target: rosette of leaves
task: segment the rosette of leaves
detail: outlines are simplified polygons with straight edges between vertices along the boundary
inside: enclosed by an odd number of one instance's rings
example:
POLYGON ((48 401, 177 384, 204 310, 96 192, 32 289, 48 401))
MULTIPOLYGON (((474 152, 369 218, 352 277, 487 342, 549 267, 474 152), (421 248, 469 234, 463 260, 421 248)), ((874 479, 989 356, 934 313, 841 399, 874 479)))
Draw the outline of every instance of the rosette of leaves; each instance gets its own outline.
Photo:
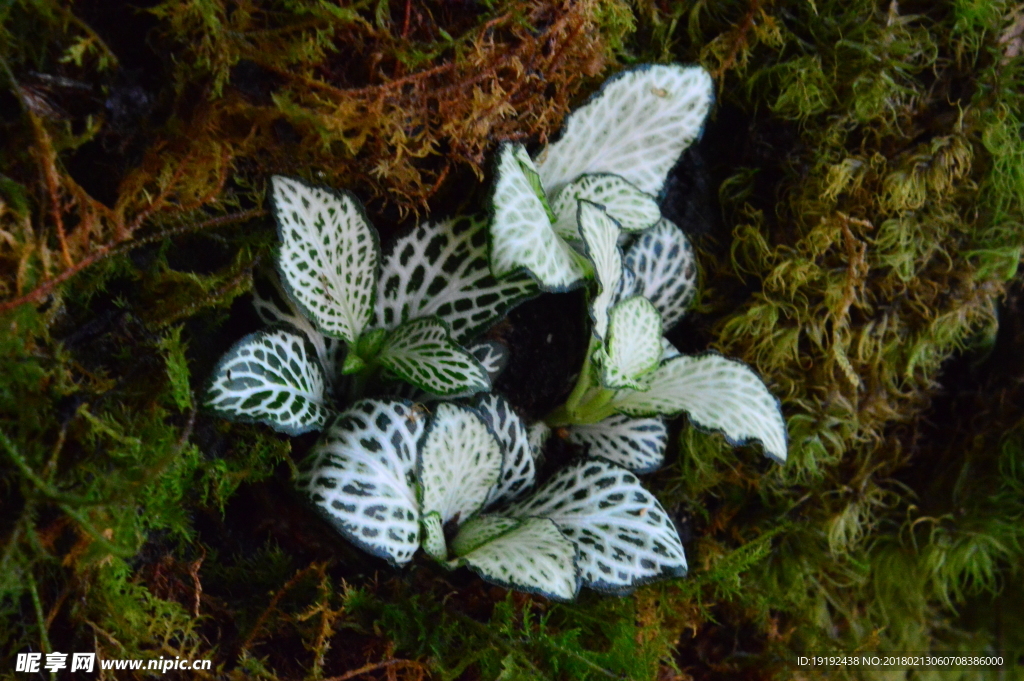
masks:
POLYGON ((378 238, 359 202, 352 194, 309 185, 296 179, 277 176, 271 179, 272 207, 281 242, 276 261, 278 279, 256 290, 256 311, 272 326, 237 342, 215 367, 206 392, 205 406, 217 413, 235 421, 259 421, 290 435, 320 429, 334 410, 335 399, 356 399, 378 383, 401 380, 423 392, 439 396, 464 395, 489 390, 491 377, 504 365, 502 349, 491 342, 462 347, 505 314, 511 306, 538 292, 530 277, 520 274, 497 280, 488 269, 486 222, 466 217, 421 225, 402 237, 382 256, 378 238))
POLYGON ((713 84, 707 72, 698 66, 646 65, 622 72, 610 79, 586 103, 566 118, 560 137, 532 159, 521 144, 505 143, 499 149, 492 197, 491 242, 491 269, 497 277, 520 271, 528 271, 545 291, 565 291, 594 276, 594 267, 586 253, 578 219, 578 206, 581 199, 601 206, 627 233, 645 230, 657 223, 661 216, 657 201, 669 170, 700 133, 713 98, 713 84))
POLYGON ((685 574, 686 562, 677 531, 660 504, 629 471, 604 460, 584 459, 561 471, 533 491, 535 467, 527 428, 503 398, 484 394, 469 405, 441 402, 431 415, 418 405, 400 400, 363 400, 335 418, 301 465, 297 486, 339 531, 362 548, 399 566, 407 564, 419 548, 447 568, 467 567, 489 582, 562 600, 573 600, 581 586, 618 593, 658 578, 685 574))
POLYGON ((693 251, 680 227, 664 219, 636 239, 623 253, 618 246, 619 228, 605 210, 583 201, 578 212, 583 241, 595 270, 595 282, 588 304, 593 325, 589 349, 574 389, 567 400, 546 419, 549 426, 566 428, 569 440, 586 447, 591 456, 599 456, 637 472, 648 472, 661 466, 668 438, 663 417, 686 413, 694 425, 723 433, 734 445, 753 440, 761 443, 766 455, 782 464, 787 455, 787 434, 779 403, 755 372, 743 363, 711 352, 692 357, 679 353, 662 334, 680 320, 695 292, 696 269, 693 251))

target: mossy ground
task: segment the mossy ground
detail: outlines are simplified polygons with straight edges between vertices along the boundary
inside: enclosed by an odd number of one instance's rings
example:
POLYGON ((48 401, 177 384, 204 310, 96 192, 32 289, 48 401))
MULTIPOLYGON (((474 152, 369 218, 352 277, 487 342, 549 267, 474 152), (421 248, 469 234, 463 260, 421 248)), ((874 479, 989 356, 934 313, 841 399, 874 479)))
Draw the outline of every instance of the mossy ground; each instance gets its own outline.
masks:
MULTIPOLYGON (((908 678, 905 669, 808 669, 793 663, 802 651, 966 651, 1024 656, 1024 381, 1024 296, 1017 270, 1024 241, 1024 6, 993 0, 895 3, 863 0, 580 1, 366 0, 362 2, 181 0, 139 2, 0 2, 0 674, 15 678, 13 656, 24 651, 98 651, 103 657, 209 657, 221 678, 560 679, 908 678), (681 525, 692 574, 618 599, 585 592, 577 604, 559 605, 493 588, 463 572, 445 573, 424 561, 398 572, 351 549, 291 496, 291 462, 311 443, 197 413, 196 393, 219 354, 257 323, 245 295, 254 271, 270 262, 275 238, 262 201, 268 174, 281 171, 352 190, 362 197, 385 238, 421 215, 453 212, 480 201, 497 139, 543 143, 572 105, 623 64, 651 61, 701 62, 715 75, 719 101, 703 139, 672 174, 663 210, 690 232, 701 254, 702 291, 697 308, 672 337, 687 352, 711 347, 753 363, 782 401, 792 442, 784 468, 682 425, 672 465, 649 481, 681 525)), ((498 330, 529 356, 524 336, 548 304, 540 298, 498 330)), ((912 679, 1021 678, 1018 669, 917 670, 912 679)), ((521 407, 541 410, 560 390, 548 375, 540 397, 522 392, 521 407)))

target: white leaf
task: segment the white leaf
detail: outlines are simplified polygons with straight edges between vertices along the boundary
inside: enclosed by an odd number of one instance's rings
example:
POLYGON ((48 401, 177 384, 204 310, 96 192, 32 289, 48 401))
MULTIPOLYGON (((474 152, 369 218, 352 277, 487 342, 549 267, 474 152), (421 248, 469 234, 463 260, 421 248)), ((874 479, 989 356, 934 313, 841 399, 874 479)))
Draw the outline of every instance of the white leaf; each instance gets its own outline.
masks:
MULTIPOLYGON (((467 566, 487 581, 504 587, 537 594, 556 600, 569 601, 576 597, 580 585, 579 572, 576 562, 576 550, 572 542, 566 539, 551 520, 544 518, 530 518, 519 522, 509 529, 451 562, 452 567, 467 566)), ((487 530, 492 532, 505 526, 505 519, 488 520, 483 517, 470 522, 488 523, 487 530)), ((475 533, 479 531, 474 528, 463 528, 475 533)), ((460 541, 458 536, 453 544, 460 541)))
POLYGON ((305 335, 316 350, 317 356, 325 372, 328 384, 333 383, 340 366, 338 362, 344 351, 343 343, 337 339, 322 335, 296 306, 281 286, 276 274, 265 277, 254 277, 253 296, 253 304, 260 319, 268 325, 282 323, 290 325, 305 335))
POLYGON ((513 517, 538 517, 551 519, 562 533, 576 545, 583 584, 602 591, 624 592, 651 580, 686 574, 686 560, 676 528, 658 501, 642 487, 634 474, 609 462, 597 459, 586 459, 571 463, 553 476, 527 499, 514 503, 506 512, 513 517))
POLYGON ((646 65, 623 72, 608 80, 594 96, 566 119, 560 138, 546 149, 536 161, 544 190, 552 196, 565 185, 585 173, 608 173, 620 176, 648 194, 659 195, 668 172, 700 132, 713 98, 713 83, 708 73, 699 66, 684 67, 679 65, 646 65))
POLYGON ((497 483, 491 490, 485 503, 485 507, 520 497, 533 486, 535 474, 535 466, 526 426, 504 397, 494 394, 481 395, 475 402, 474 406, 497 437, 503 449, 504 459, 501 475, 497 483))
POLYGON ((589 456, 602 458, 622 466, 638 474, 648 473, 658 469, 663 464, 668 438, 667 428, 663 420, 657 417, 635 418, 616 414, 594 424, 582 425, 574 425, 569 428, 568 441, 583 446, 589 456))
POLYGON ((616 305, 611 312, 605 347, 599 352, 602 374, 601 381, 604 386, 610 388, 621 388, 644 389, 645 384, 643 377, 657 367, 662 351, 661 318, 658 312, 646 298, 636 296, 616 305))
MULTIPOLYGON (((420 490, 421 511, 424 517, 436 512, 441 526, 451 521, 463 522, 482 508, 492 489, 498 482, 503 464, 503 452, 499 441, 478 412, 470 408, 450 403, 439 403, 436 408, 420 448, 418 475, 420 490)), ((447 557, 436 552, 430 555, 442 560, 447 557)))
POLYGON ((505 143, 500 147, 492 200, 493 217, 490 224, 491 246, 491 270, 498 279, 524 268, 536 279, 542 289, 550 291, 565 291, 580 282, 585 275, 578 256, 568 244, 555 233, 546 207, 529 180, 527 171, 532 169, 532 164, 522 145, 505 143))
POLYGON ((641 191, 619 176, 606 174, 587 174, 568 184, 559 191, 552 204, 556 219, 554 230, 565 240, 580 240, 577 222, 577 201, 583 199, 602 206, 624 231, 631 232, 644 230, 653 226, 661 217, 660 209, 654 197, 641 191))
POLYGON ((472 393, 490 390, 490 381, 487 374, 477 360, 450 339, 447 326, 435 317, 413 319, 389 333, 378 355, 379 363, 405 381, 423 390, 438 395, 450 395, 467 392, 472 393))
POLYGON ((320 429, 332 412, 326 404, 324 373, 316 357, 315 349, 301 334, 286 327, 279 327, 258 332, 244 337, 229 350, 214 369, 205 394, 205 406, 223 417, 240 422, 262 422, 281 432, 294 435, 320 429))
POLYGON ((281 244, 277 262, 282 282, 289 295, 324 334, 354 344, 372 317, 379 258, 378 234, 371 227, 358 200, 351 194, 307 185, 300 181, 275 175, 272 179, 272 202, 281 244))
POLYGON ((657 226, 641 235, 628 249, 625 255, 625 265, 635 273, 637 281, 637 294, 642 295, 651 301, 661 314, 663 331, 670 329, 683 317, 696 292, 697 272, 696 260, 692 247, 682 230, 669 220, 663 219, 657 226))
POLYGON ((385 558, 396 565, 408 564, 419 546, 419 506, 413 486, 418 442, 423 434, 426 420, 421 412, 409 403, 391 400, 362 400, 336 418, 299 467, 296 486, 309 497, 323 515, 348 539, 368 552, 385 558))
POLYGON ((787 453, 787 434, 779 403, 755 372, 743 363, 713 353, 697 356, 678 356, 666 361, 652 374, 648 389, 643 392, 627 390, 617 392, 611 404, 621 413, 637 416, 670 415, 685 411, 693 423, 704 428, 722 431, 731 442, 741 444, 751 439, 761 441, 767 455, 780 463, 785 462, 787 453))
POLYGON ((525 273, 516 273, 498 280, 489 270, 487 220, 471 217, 460 217, 435 223, 425 223, 399 239, 384 258, 376 300, 376 326, 390 329, 417 317, 437 316, 450 325, 453 339, 460 343, 470 340, 504 316, 507 311, 520 302, 538 294, 539 290, 533 279, 525 273))
POLYGON ((602 340, 606 336, 610 303, 619 286, 623 270, 622 254, 617 244, 620 229, 613 220, 597 205, 581 199, 578 203, 578 223, 586 254, 593 264, 598 291, 590 301, 589 310, 594 323, 593 334, 602 340))

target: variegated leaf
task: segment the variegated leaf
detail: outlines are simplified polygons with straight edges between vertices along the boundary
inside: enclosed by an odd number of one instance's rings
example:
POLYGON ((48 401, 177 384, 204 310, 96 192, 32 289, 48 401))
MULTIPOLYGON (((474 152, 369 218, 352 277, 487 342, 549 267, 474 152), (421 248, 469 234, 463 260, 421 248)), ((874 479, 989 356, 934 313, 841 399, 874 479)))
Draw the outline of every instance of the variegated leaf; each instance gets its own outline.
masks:
POLYGON ((460 527, 451 544, 452 553, 456 556, 462 556, 496 538, 522 525, 522 520, 493 514, 480 514, 470 519, 460 527))
POLYGON ((439 403, 436 408, 420 448, 418 475, 420 490, 421 511, 424 517, 436 513, 437 526, 425 526, 425 549, 435 547, 430 552, 433 557, 444 561, 444 538, 435 534, 445 523, 465 521, 482 508, 492 488, 498 483, 504 460, 501 444, 478 412, 470 408, 450 403, 439 403))
POLYGON ((686 573, 686 560, 676 528, 658 501, 642 487, 634 474, 614 464, 598 459, 584 459, 572 463, 555 474, 530 497, 511 506, 506 514, 516 517, 538 517, 551 519, 566 537, 576 545, 583 584, 602 591, 625 592, 641 584, 664 577, 679 576, 686 573))
POLYGON ((658 469, 663 464, 668 438, 667 429, 663 420, 657 417, 635 418, 617 414, 594 424, 582 425, 573 425, 569 430, 568 440, 573 443, 585 447, 588 455, 605 459, 622 466, 638 474, 648 473, 658 469))
POLYGON ((497 437, 504 451, 504 462, 498 483, 492 488, 485 503, 487 507, 520 497, 533 486, 535 474, 535 465, 525 424, 505 398, 495 394, 487 394, 477 398, 474 405, 497 437))
POLYGON ((641 294, 640 286, 641 286, 632 270, 623 263, 622 274, 615 292, 612 297, 609 305, 614 306, 627 299, 641 294))
POLYGON ((589 305, 590 314, 594 324, 593 334, 603 340, 607 331, 608 318, 610 303, 619 286, 623 270, 622 254, 617 244, 617 239, 620 232, 619 228, 603 209, 590 201, 580 200, 578 204, 578 223, 586 254, 593 264, 598 291, 592 298, 589 305))
POLYGON ((606 174, 586 174, 561 189, 553 201, 552 208, 556 216, 554 230, 565 240, 580 240, 577 222, 577 202, 582 199, 600 205, 619 225, 622 230, 629 232, 641 231, 652 227, 661 217, 660 207, 654 197, 641 191, 619 176, 606 174))
MULTIPOLYGON (((449 563, 452 567, 467 566, 485 580, 504 587, 537 594, 556 600, 569 601, 576 597, 580 584, 579 571, 576 560, 576 548, 559 530, 553 522, 546 518, 529 518, 518 522, 509 529, 449 563)), ((504 525, 504 519, 499 519, 487 529, 493 531, 504 525)), ((481 518, 471 522, 489 523, 487 519, 481 518)), ((465 528, 477 534, 477 529, 465 528)), ((458 536, 453 544, 459 542, 458 536)))
POLYGON ((371 319, 378 271, 379 249, 377 233, 370 225, 358 200, 351 194, 308 185, 295 179, 275 175, 272 179, 272 203, 281 242, 277 263, 282 282, 289 295, 324 334, 354 344, 371 319))
POLYGON ((480 363, 492 382, 498 377, 507 365, 509 358, 508 348, 499 341, 481 341, 467 346, 466 350, 480 363))
POLYGON ((528 438, 530 445, 530 450, 535 462, 535 468, 540 466, 543 462, 544 458, 544 450, 546 443, 550 437, 552 432, 550 427, 543 421, 539 421, 532 424, 528 427, 528 438))
POLYGON ((467 392, 471 393, 490 390, 490 381, 486 372, 477 360, 450 339, 447 326, 435 316, 408 321, 390 333, 384 343, 377 358, 380 364, 403 380, 425 391, 438 395, 450 395, 467 392))
POLYGON ((205 394, 205 406, 223 417, 240 422, 262 422, 281 432, 294 435, 320 429, 332 413, 326 402, 326 381, 314 348, 301 334, 286 327, 278 327, 250 334, 239 341, 229 350, 214 369, 205 394))
POLYGON ((666 338, 662 337, 661 341, 662 353, 659 361, 659 365, 664 363, 666 360, 681 356, 682 353, 666 338))
POLYGON ((276 274, 271 274, 266 277, 254 277, 253 296, 253 303, 257 313, 263 322, 269 325, 281 323, 289 325, 303 333, 316 350, 317 356, 325 372, 328 386, 333 384, 339 368, 339 361, 344 352, 343 343, 337 339, 328 337, 320 333, 291 300, 281 286, 276 274))
POLYGON ((643 378, 657 367, 662 353, 661 318, 654 306, 645 298, 636 296, 618 304, 611 310, 607 340, 603 349, 599 351, 603 386, 610 388, 621 388, 644 389, 646 383, 643 378))
POLYGON ((648 194, 659 195, 669 171, 683 152, 699 135, 713 98, 713 83, 708 73, 700 66, 660 65, 645 65, 623 72, 608 80, 594 96, 566 119, 559 139, 548 147, 537 159, 537 167, 545 190, 551 197, 565 185, 584 173, 608 173, 620 176, 648 194))
POLYGON ((617 392, 612 403, 618 412, 635 416, 670 415, 685 411, 693 423, 704 428, 722 431, 731 442, 740 444, 753 439, 761 442, 767 455, 780 463, 785 462, 787 453, 787 434, 779 403, 754 371, 741 362, 710 353, 698 356, 680 356, 667 360, 652 374, 648 389, 643 392, 625 390, 617 392))
POLYGON ((649 299, 662 315, 662 328, 667 331, 682 319, 696 292, 697 276, 696 258, 688 239, 680 228, 666 218, 652 229, 642 234, 628 249, 625 255, 625 265, 635 273, 637 281, 637 293, 649 299))
POLYGON ((425 223, 399 239, 384 259, 376 301, 376 326, 390 329, 417 317, 437 316, 450 325, 453 339, 460 343, 468 341, 500 319, 514 306, 540 292, 536 282, 522 271, 497 280, 490 272, 488 258, 487 220, 465 216, 434 223, 425 223))
POLYGON ((546 205, 532 186, 526 170, 532 170, 532 163, 521 144, 504 143, 499 151, 492 201, 493 214, 490 225, 491 244, 490 259, 492 273, 499 278, 524 269, 536 279, 542 289, 550 291, 565 291, 579 283, 585 274, 578 255, 569 245, 555 233, 546 205))
POLYGON ((393 400, 362 400, 336 418, 300 465, 296 483, 298 488, 310 498, 320 512, 348 539, 368 552, 385 558, 396 565, 408 564, 419 546, 420 528, 419 504, 414 489, 414 478, 418 443, 424 431, 426 418, 411 403, 393 400))

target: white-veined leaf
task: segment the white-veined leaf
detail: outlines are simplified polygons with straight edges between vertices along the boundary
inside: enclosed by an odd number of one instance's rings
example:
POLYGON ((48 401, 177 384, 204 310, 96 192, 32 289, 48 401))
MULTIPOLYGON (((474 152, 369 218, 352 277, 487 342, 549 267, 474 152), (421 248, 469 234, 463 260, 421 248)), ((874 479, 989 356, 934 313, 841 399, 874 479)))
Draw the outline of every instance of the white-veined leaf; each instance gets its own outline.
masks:
POLYGON ((584 173, 608 173, 620 176, 648 194, 657 196, 662 188, 668 172, 700 132, 713 99, 713 83, 708 73, 700 66, 646 65, 623 72, 608 80, 594 96, 565 120, 560 138, 548 147, 537 159, 537 167, 545 190, 551 197, 565 185, 584 173))
POLYGON ((359 200, 352 194, 307 185, 295 179, 275 175, 272 179, 272 203, 281 242, 277 263, 282 283, 291 298, 325 335, 342 339, 352 346, 371 319, 378 271, 379 249, 377 232, 370 226, 359 200))
POLYGON ((538 421, 528 426, 528 438, 530 445, 530 450, 535 462, 535 468, 540 466, 544 458, 544 449, 546 444, 552 433, 551 428, 543 421, 538 421))
POLYGON ((507 365, 509 358, 508 348, 499 341, 481 341, 467 346, 466 350, 480 363, 492 382, 497 378, 507 365))
POLYGON ((494 394, 481 395, 473 404, 498 438, 504 452, 504 462, 501 475, 497 483, 491 490, 485 503, 485 507, 520 497, 533 486, 535 474, 535 466, 526 426, 504 397, 494 394))
POLYGON ((667 331, 683 317, 696 292, 697 270, 695 254, 683 231, 669 220, 664 219, 652 229, 642 234, 628 249, 625 255, 624 264, 635 273, 637 282, 636 292, 650 300, 662 315, 662 328, 667 331))
MULTIPOLYGON (((539 594, 555 600, 569 601, 576 597, 580 584, 579 571, 576 560, 577 553, 573 543, 564 536, 552 521, 546 518, 529 518, 518 522, 483 544, 450 562, 451 567, 466 566, 487 581, 508 588, 539 594)), ((504 518, 480 517, 470 522, 488 525, 486 529, 489 533, 506 526, 504 518)), ((484 528, 462 528, 479 535, 484 528)), ((458 536, 452 545, 459 542, 458 536)))
POLYGON ((524 522, 520 519, 491 514, 480 514, 470 519, 460 527, 451 544, 452 553, 456 556, 462 556, 496 538, 520 526, 524 522))
POLYGON ((486 372, 476 359, 450 339, 447 325, 435 317, 413 319, 389 333, 378 355, 379 363, 403 380, 425 391, 438 395, 451 395, 461 393, 473 393, 490 389, 490 381, 486 372))
MULTIPOLYGON (((423 516, 438 514, 438 528, 451 521, 463 522, 482 508, 493 486, 497 485, 503 464, 503 450, 497 438, 477 411, 470 408, 449 403, 438 403, 421 444, 417 477, 419 481, 421 509, 423 516)), ((430 554, 441 561, 447 558, 443 550, 444 538, 435 536, 435 527, 425 526, 427 537, 424 542, 425 548, 436 547, 430 554)))
POLYGON ((661 318, 654 306, 645 298, 637 296, 617 304, 611 311, 607 338, 604 348, 598 351, 600 358, 602 384, 608 388, 622 388, 643 389, 646 385, 644 377, 658 366, 662 351, 661 318))
POLYGON ((621 413, 637 416, 670 415, 685 411, 692 422, 703 428, 722 431, 731 442, 741 444, 752 439, 760 441, 767 455, 780 463, 785 462, 787 453, 787 433, 779 402, 752 369, 741 362, 710 353, 698 356, 681 355, 665 361, 651 376, 648 389, 643 392, 627 390, 617 392, 611 404, 621 413))
POLYGON ((660 468, 664 461, 668 438, 667 428, 663 420, 656 417, 636 418, 615 414, 595 424, 571 426, 568 430, 568 441, 585 447, 589 456, 603 458, 639 474, 649 473, 660 468))
POLYGON ((267 277, 253 277, 253 303, 257 313, 263 322, 269 325, 281 323, 289 325, 302 332, 314 347, 321 365, 324 369, 328 384, 333 385, 340 365, 338 363, 344 352, 343 343, 337 339, 326 336, 319 332, 290 299, 278 280, 276 273, 269 273, 267 277))
POLYGON ((614 306, 625 300, 641 294, 640 285, 636 276, 630 268, 626 266, 624 261, 622 269, 622 274, 615 292, 612 297, 609 305, 614 306))
POLYGON ((420 526, 419 504, 413 487, 418 443, 424 431, 426 419, 411 403, 393 400, 362 400, 336 418, 300 465, 296 484, 311 500, 322 514, 348 539, 368 552, 385 558, 396 565, 408 564, 419 546, 420 526))
POLYGON ((314 348, 303 335, 285 326, 257 332, 244 337, 229 350, 214 369, 205 394, 205 406, 223 417, 239 422, 262 422, 281 432, 294 435, 320 429, 332 413, 326 402, 326 381, 314 348))
POLYGON ((660 207, 654 197, 641 191, 619 176, 606 174, 586 174, 560 189, 551 206, 556 216, 555 232, 564 239, 578 241, 580 237, 577 222, 577 201, 583 199, 598 204, 618 223, 621 229, 627 232, 641 231, 652 227, 661 217, 660 207))
POLYGON ((376 325, 390 329, 417 317, 437 316, 450 325, 453 339, 465 343, 500 319, 513 306, 540 293, 536 283, 529 275, 521 272, 497 280, 490 272, 488 257, 487 220, 464 216, 435 223, 425 223, 399 239, 384 258, 376 301, 376 325))
POLYGON ((661 341, 662 353, 659 361, 659 365, 664 363, 666 360, 681 356, 682 353, 666 338, 662 337, 661 341))
POLYGON ((498 279, 524 268, 536 279, 542 289, 550 291, 565 291, 582 280, 584 272, 577 255, 569 245, 555 233, 547 208, 528 178, 524 165, 533 165, 521 144, 504 143, 499 151, 492 201, 490 260, 492 272, 498 279))
POLYGON ((658 501, 642 487, 634 474, 614 464, 598 459, 584 459, 572 463, 559 471, 527 499, 514 503, 506 512, 513 517, 538 517, 551 519, 562 533, 576 545, 583 584, 602 591, 623 592, 655 579, 686 574, 686 560, 676 528, 658 501))
POLYGON ((593 332, 599 339, 604 339, 607 331, 608 318, 610 303, 619 286, 623 270, 622 254, 617 244, 620 229, 601 207, 588 201, 582 200, 578 202, 578 223, 586 254, 593 264, 598 291, 592 298, 589 305, 590 314, 594 323, 593 332))

